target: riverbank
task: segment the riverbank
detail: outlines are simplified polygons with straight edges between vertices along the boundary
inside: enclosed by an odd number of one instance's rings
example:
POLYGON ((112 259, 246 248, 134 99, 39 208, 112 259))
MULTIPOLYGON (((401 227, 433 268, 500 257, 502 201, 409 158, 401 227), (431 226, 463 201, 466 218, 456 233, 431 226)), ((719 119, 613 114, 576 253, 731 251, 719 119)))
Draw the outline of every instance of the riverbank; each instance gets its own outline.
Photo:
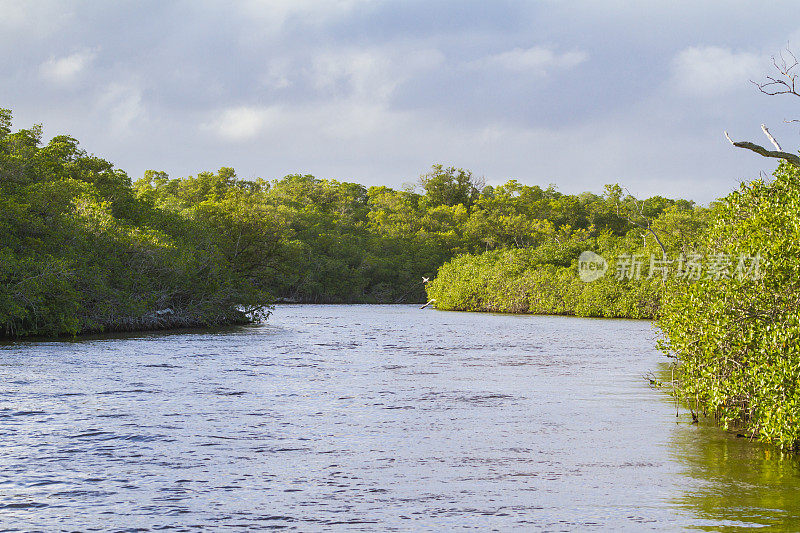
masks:
POLYGON ((538 259, 539 250, 512 249, 488 252, 478 255, 466 255, 455 258, 441 267, 435 279, 427 285, 428 299, 436 299, 435 308, 443 310, 612 318, 653 319, 657 315, 664 282, 660 279, 632 279, 618 280, 613 275, 586 282, 580 279, 576 260, 570 265, 541 263, 538 259))
POLYGON ((0 340, 30 340, 65 337, 76 338, 84 338, 100 334, 123 333, 190 330, 201 331, 227 327, 259 323, 271 313, 268 307, 248 312, 237 310, 230 310, 226 312, 218 312, 210 315, 177 311, 171 309, 161 310, 139 316, 129 317, 83 318, 80 322, 91 325, 68 332, 53 332, 49 333, 33 332, 18 335, 10 334, 0 335, 0 340))

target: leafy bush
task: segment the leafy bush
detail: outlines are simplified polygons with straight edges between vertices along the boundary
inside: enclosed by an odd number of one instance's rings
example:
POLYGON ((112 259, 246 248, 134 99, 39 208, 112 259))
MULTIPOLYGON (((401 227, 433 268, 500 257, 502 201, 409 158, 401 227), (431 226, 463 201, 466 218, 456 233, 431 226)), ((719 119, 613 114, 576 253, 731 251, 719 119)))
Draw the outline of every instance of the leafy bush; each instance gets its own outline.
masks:
POLYGON ((760 440, 777 444, 783 448, 798 448, 800 444, 800 172, 784 162, 775 173, 775 180, 770 183, 758 181, 743 185, 719 204, 712 227, 704 241, 706 255, 730 259, 728 277, 671 283, 666 291, 659 324, 666 334, 664 348, 679 359, 676 391, 692 408, 717 418, 723 427, 739 429, 760 440), (758 272, 749 270, 757 263, 748 257, 759 257, 758 272))
POLYGON ((443 265, 434 280, 428 284, 428 297, 436 300, 437 309, 449 310, 572 315, 590 317, 652 318, 657 311, 663 282, 659 276, 648 280, 647 271, 638 279, 616 279, 614 258, 623 253, 636 253, 646 256, 657 251, 651 246, 626 252, 626 246, 630 246, 630 239, 605 235, 597 239, 573 238, 565 242, 550 242, 534 248, 497 250, 475 255, 462 255, 443 265), (609 271, 599 279, 586 284, 578 275, 577 257, 585 250, 595 251, 609 259, 609 271))

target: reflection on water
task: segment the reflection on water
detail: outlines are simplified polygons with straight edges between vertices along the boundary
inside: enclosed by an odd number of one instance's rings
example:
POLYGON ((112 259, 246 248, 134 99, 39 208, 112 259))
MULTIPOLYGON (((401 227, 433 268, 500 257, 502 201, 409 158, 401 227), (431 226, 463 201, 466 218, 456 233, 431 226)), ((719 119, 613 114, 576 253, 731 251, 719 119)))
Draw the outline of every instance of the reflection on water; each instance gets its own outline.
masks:
POLYGON ((800 531, 800 461, 796 455, 784 454, 772 447, 751 442, 744 438, 737 438, 715 428, 701 425, 700 427, 685 426, 675 433, 670 455, 675 462, 686 466, 685 491, 675 499, 676 503, 695 514, 699 520, 695 522, 697 529, 716 531, 729 531, 757 527, 761 530, 800 531))
POLYGON ((280 306, 265 325, 208 332, 103 336, 80 340, 0 344, 0 529, 21 531, 124 530, 428 530, 667 530, 763 524, 797 530, 798 464, 769 450, 675 418, 674 407, 665 393, 650 388, 644 376, 664 359, 654 348, 654 332, 648 322, 436 312, 409 306, 280 306))

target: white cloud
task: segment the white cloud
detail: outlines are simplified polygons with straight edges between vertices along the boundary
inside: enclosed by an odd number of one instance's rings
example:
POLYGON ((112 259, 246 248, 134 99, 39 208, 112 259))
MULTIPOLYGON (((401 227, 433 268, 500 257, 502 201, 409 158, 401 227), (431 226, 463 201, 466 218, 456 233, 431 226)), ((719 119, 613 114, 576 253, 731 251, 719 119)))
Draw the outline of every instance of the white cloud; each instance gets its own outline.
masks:
POLYGON ((584 51, 571 51, 558 54, 548 47, 536 46, 527 49, 517 48, 501 53, 488 56, 470 63, 469 65, 475 68, 495 67, 518 72, 534 72, 540 75, 545 75, 555 69, 570 69, 586 61, 588 57, 584 51))
POLYGON ((216 113, 215 116, 202 125, 203 129, 211 132, 218 138, 239 144, 250 142, 268 140, 271 146, 286 143, 302 147, 338 144, 343 141, 364 139, 377 134, 391 130, 399 115, 380 104, 344 100, 321 103, 314 103, 289 106, 241 106, 224 109, 216 113), (309 142, 309 138, 315 138, 314 142, 309 142), (289 137, 294 137, 294 141, 289 141, 289 137))
POLYGON ((142 103, 141 89, 133 85, 114 82, 108 85, 104 90, 99 99, 100 110, 108 116, 108 122, 111 128, 118 133, 127 132, 133 123, 144 115, 144 107, 142 103))
POLYGON ((763 58, 756 54, 747 52, 735 53, 728 49, 714 46, 692 47, 682 50, 673 60, 673 82, 681 92, 695 96, 717 96, 736 88, 747 88, 749 79, 756 77, 767 63, 763 58))
POLYGON ((39 72, 42 78, 54 83, 61 85, 66 85, 76 82, 87 69, 96 56, 95 50, 83 50, 61 58, 51 57, 46 61, 40 65, 39 72))
POLYGON ((310 73, 314 86, 319 91, 336 94, 363 101, 385 101, 392 96, 397 86, 422 72, 436 67, 444 62, 444 56, 440 51, 433 49, 412 50, 400 49, 389 50, 381 49, 341 49, 318 54, 313 59, 310 73))
POLYGON ((258 22, 259 27, 264 33, 271 34, 280 31, 288 21, 294 17, 302 18, 304 24, 317 25, 322 24, 331 19, 345 15, 361 4, 366 3, 370 0, 247 0, 239 5, 245 16, 258 22))
POLYGON ((259 135, 269 123, 273 122, 279 112, 279 108, 239 106, 225 109, 218 113, 216 117, 206 123, 204 127, 211 130, 220 138, 231 141, 247 141, 259 135))
POLYGON ((22 4, 13 0, 0 0, 0 10, 2 10, 3 15, 0 19, 0 25, 9 28, 13 28, 21 26, 26 23, 28 19, 24 4, 22 4))

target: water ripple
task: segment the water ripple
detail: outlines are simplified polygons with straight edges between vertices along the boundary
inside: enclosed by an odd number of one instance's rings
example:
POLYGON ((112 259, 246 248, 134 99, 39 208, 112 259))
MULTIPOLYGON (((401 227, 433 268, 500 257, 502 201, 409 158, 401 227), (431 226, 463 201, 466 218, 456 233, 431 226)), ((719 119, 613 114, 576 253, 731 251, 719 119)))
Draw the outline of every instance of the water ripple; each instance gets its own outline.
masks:
POLYGON ((130 334, 71 341, 0 344, 0 520, 7 531, 111 530, 115 531, 374 530, 430 531, 479 530, 675 530, 703 523, 678 496, 685 492, 688 458, 670 456, 672 440, 684 427, 675 425, 673 406, 640 377, 657 365, 661 357, 653 348, 654 333, 647 322, 440 313, 409 306, 280 306, 266 325, 207 332, 130 334))

